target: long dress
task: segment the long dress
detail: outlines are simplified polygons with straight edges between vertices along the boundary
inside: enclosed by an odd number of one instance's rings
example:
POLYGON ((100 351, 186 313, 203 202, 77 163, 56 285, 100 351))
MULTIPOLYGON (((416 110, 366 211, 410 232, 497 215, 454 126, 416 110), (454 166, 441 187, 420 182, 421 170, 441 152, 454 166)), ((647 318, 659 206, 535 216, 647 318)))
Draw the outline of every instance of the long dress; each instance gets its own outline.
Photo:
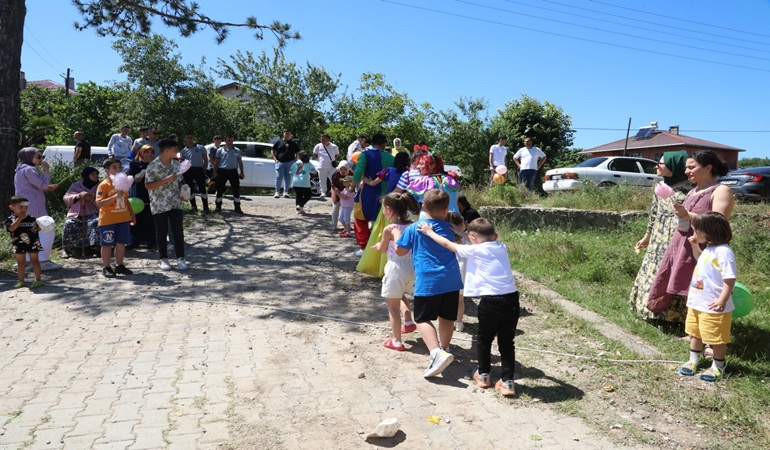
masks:
POLYGON ((692 184, 684 182, 674 186, 675 193, 673 197, 668 199, 661 199, 654 195, 648 218, 647 231, 650 235, 649 243, 629 296, 629 303, 632 309, 642 318, 646 320, 661 320, 675 322, 684 321, 682 312, 684 305, 680 300, 673 303, 667 310, 660 313, 655 313, 647 309, 647 303, 651 286, 664 255, 671 241, 675 228, 675 216, 673 208, 673 202, 682 203, 686 197, 686 192, 692 184))
MULTIPOLYGON (((673 232, 671 242, 666 251, 650 288, 649 299, 659 299, 668 294, 672 294, 674 300, 667 310, 681 303, 677 322, 684 322, 686 315, 686 298, 694 269, 697 262, 687 238, 694 234, 691 225, 686 232, 677 230, 673 232)), ((712 192, 720 185, 715 185, 697 192, 693 188, 684 200, 683 205, 688 212, 699 214, 712 210, 712 192)))

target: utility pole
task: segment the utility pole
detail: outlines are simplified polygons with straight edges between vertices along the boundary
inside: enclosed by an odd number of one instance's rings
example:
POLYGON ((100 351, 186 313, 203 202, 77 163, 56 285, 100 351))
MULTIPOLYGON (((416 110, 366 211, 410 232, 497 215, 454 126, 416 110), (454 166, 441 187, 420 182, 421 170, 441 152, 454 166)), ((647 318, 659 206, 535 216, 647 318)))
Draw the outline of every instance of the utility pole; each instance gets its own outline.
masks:
POLYGON ((69 89, 70 81, 70 68, 67 68, 67 74, 65 80, 65 96, 68 97, 69 97, 69 93, 70 87, 69 89))
POLYGON ((632 118, 630 116, 629 118, 627 130, 627 133, 623 152, 623 156, 626 156, 626 152, 627 148, 628 140, 630 132, 630 127, 632 118))

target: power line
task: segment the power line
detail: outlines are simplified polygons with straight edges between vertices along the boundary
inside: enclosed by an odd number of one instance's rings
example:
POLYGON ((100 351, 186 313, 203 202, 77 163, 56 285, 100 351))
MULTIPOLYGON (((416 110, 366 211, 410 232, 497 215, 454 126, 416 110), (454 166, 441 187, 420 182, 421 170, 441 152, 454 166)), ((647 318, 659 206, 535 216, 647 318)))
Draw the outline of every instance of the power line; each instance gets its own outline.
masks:
POLYGON ((25 29, 25 33, 27 33, 33 37, 41 46, 42 49, 57 63, 61 66, 66 66, 66 64, 62 63, 63 62, 57 60, 55 56, 49 52, 45 46, 37 37, 33 32, 30 27, 29 28, 26 24, 24 27, 25 29))
MULTIPOLYGON (((770 130, 694 130, 682 129, 680 126, 680 132, 684 132, 693 133, 697 132, 700 133, 770 133, 770 130)), ((575 130, 602 131, 626 131, 626 128, 612 128, 590 127, 570 127, 570 129, 575 130)))
POLYGON ((540 16, 533 15, 501 8, 478 4, 464 0, 455 0, 458 2, 481 8, 493 10, 546 21, 597 31, 644 40, 670 45, 722 54, 759 60, 770 61, 770 58, 747 55, 712 49, 667 41, 615 31, 584 25, 574 23, 540 16))
POLYGON ((62 70, 56 67, 51 63, 36 50, 35 50, 34 46, 32 46, 30 42, 26 42, 27 47, 31 50, 36 54, 45 62, 57 72, 61 75, 62 70))
POLYGON ((402 3, 390 0, 380 0, 383 2, 419 10, 486 23, 522 30, 576 40, 609 46, 675 58, 706 63, 755 71, 770 73, 769 69, 754 67, 709 60, 698 58, 679 55, 663 52, 606 42, 593 39, 584 38, 558 33, 545 31, 502 22, 494 21, 456 13, 402 3))
POLYGON ((710 24, 674 17, 667 15, 658 14, 643 10, 639 10, 596 0, 588 0, 590 1, 612 7, 629 10, 635 12, 664 18, 674 20, 705 26, 727 30, 746 34, 770 38, 770 35, 768 35, 736 29, 710 24))
MULTIPOLYGON (((744 49, 761 52, 768 52, 768 50, 763 50, 754 48, 695 37, 674 33, 667 31, 658 30, 607 20, 576 14, 570 15, 623 26, 640 29, 688 39, 695 39, 704 42, 714 43, 714 44, 744 49)), ((542 0, 542 1, 566 7, 624 19, 630 20, 635 22, 655 25, 660 27, 661 23, 646 21, 635 18, 613 14, 587 8, 580 7, 550 0, 542 0)), ((679 27, 667 26, 669 28, 696 33, 736 40, 745 41, 745 40, 694 30, 679 27)), ((556 9, 536 7, 540 9, 566 14, 566 12, 556 9)), ((505 0, 509 3, 520 4, 534 7, 536 6, 511 0, 505 0)), ((750 42, 770 46, 770 43, 766 43, 753 41, 747 41, 750 42)))

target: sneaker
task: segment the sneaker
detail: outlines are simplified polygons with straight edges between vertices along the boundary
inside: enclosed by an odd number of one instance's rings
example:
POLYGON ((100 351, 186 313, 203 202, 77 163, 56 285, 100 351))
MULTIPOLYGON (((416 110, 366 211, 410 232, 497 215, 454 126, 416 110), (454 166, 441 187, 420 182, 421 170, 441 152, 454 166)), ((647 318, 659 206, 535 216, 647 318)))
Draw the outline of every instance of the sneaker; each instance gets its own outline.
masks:
POLYGON ((114 272, 117 274, 122 275, 132 275, 134 271, 132 271, 122 264, 115 266, 114 272))
POLYGON ((321 193, 319 196, 320 199, 325 199, 326 197, 325 193, 321 193))
POLYGON ((353 256, 358 257, 362 256, 364 252, 364 250, 363 249, 359 249, 354 252, 353 256))
POLYGON ((284 198, 288 199, 291 198, 289 194, 288 193, 284 193, 283 195, 283 199, 284 198))
POLYGON ((404 334, 414 332, 416 329, 417 328, 415 323, 412 323, 408 325, 402 325, 401 329, 401 333, 404 334))
POLYGON ((177 268, 180 270, 185 270, 189 267, 188 266, 186 263, 184 258, 178 258, 177 263, 177 268))
POLYGON ((298 204, 297 206, 296 204, 295 209, 297 213, 297 214, 301 214, 300 212, 301 208, 298 204))
POLYGON ((104 267, 102 272, 104 277, 109 278, 115 278, 116 276, 115 272, 114 271, 111 267, 104 267))
POLYGON ((274 198, 280 198, 280 194, 281 193, 277 192, 274 194, 274 198))
POLYGON ((486 373, 482 374, 479 374, 477 369, 473 375, 473 377, 478 387, 485 389, 491 387, 491 382, 490 375, 486 373))
POLYGON ((300 206, 299 208, 298 206, 298 210, 299 214, 304 215, 306 214, 306 212, 304 208, 300 206))
POLYGON ((14 284, 13 289, 17 289, 21 288, 26 287, 26 283, 23 281, 18 281, 18 282, 14 284))
POLYGON ((405 349, 404 345, 402 344, 398 346, 395 345, 392 339, 388 339, 383 342, 383 346, 390 349, 397 351, 404 351, 405 349))
POLYGON ((43 285, 42 281, 36 280, 31 284, 30 289, 34 289, 42 287, 43 285))
POLYGON ((171 265, 169 263, 168 259, 161 259, 159 265, 161 270, 166 271, 168 271, 172 269, 171 265))
POLYGON ((455 331, 462 332, 463 332, 464 328, 464 323, 460 321, 461 322, 455 322, 454 326, 455 330, 455 331))
POLYGON ((495 385, 495 387, 500 393, 500 394, 506 397, 511 397, 515 395, 515 389, 513 380, 504 380, 500 379, 495 385))
POLYGON ((679 373, 686 376, 693 376, 695 373, 696 368, 696 364, 691 361, 688 361, 682 365, 678 370, 679 373))
POLYGON ((352 237, 349 232, 345 231, 341 231, 343 232, 338 233, 339 237, 345 238, 349 238, 352 237))
POLYGON ((428 368, 424 371, 423 376, 425 378, 433 377, 438 375, 441 373, 450 365, 454 358, 453 355, 443 350, 440 350, 430 357, 430 362, 428 368))
POLYGON ((722 380, 722 371, 717 368, 713 366, 699 375, 699 379, 709 382, 716 382, 722 380))
POLYGON ((60 264, 51 261, 40 262, 41 266, 41 270, 44 271, 48 271, 61 269, 63 266, 60 264))

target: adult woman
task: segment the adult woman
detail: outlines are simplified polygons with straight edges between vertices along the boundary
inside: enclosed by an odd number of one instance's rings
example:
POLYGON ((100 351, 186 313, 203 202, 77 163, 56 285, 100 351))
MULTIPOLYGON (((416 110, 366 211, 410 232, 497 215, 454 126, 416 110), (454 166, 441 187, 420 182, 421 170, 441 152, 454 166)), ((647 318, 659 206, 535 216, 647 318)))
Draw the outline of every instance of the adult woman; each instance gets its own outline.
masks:
MULTIPOLYGON (((49 184, 50 180, 49 165, 43 159, 42 151, 33 147, 25 147, 16 154, 21 162, 17 168, 14 177, 15 195, 26 197, 30 202, 28 214, 37 218, 48 215, 46 208, 45 192, 54 190, 59 186, 55 184, 49 184), (43 170, 38 170, 38 166, 43 170)), ((42 270, 53 270, 61 268, 61 264, 50 261, 50 257, 56 232, 52 231, 39 233, 40 239, 43 249, 38 255, 42 270)))
POLYGON ((69 208, 62 234, 62 258, 66 258, 75 250, 88 248, 92 250, 97 249, 100 244, 98 229, 98 217, 99 209, 95 202, 97 187, 99 183, 99 174, 97 169, 93 167, 85 167, 81 172, 81 180, 72 184, 64 196, 64 202, 69 208))
MULTIPOLYGON (((673 206, 677 220, 676 230, 660 264, 659 268, 651 287, 647 307, 654 312, 663 312, 677 302, 685 302, 696 261, 687 238, 694 234, 689 222, 696 216, 706 211, 714 211, 719 212, 729 219, 732 213, 735 201, 731 189, 727 186, 719 184, 717 177, 725 175, 728 170, 726 164, 710 151, 701 151, 687 158, 685 172, 690 182, 695 183, 695 188, 690 191, 682 204, 674 203, 673 206)), ((679 320, 684 321, 686 314, 682 310, 679 320)))
POLYGON ((665 310, 659 313, 654 313, 647 309, 647 304, 650 288, 676 227, 673 203, 683 203, 687 192, 693 187, 685 173, 688 154, 682 150, 678 152, 667 152, 663 154, 657 166, 657 175, 664 178, 664 183, 674 190, 674 195, 670 198, 662 199, 655 195, 649 212, 649 217, 645 236, 636 243, 636 250, 647 248, 644 258, 633 285, 629 299, 630 306, 643 318, 648 320, 653 319, 674 322, 684 321, 686 310, 683 303, 677 302, 665 310))
POLYGON ((459 183, 457 174, 453 172, 445 172, 442 158, 433 152, 427 152, 417 159, 416 166, 420 171, 420 176, 412 180, 405 190, 411 194, 421 203, 424 195, 428 190, 441 189, 448 193, 450 199, 449 210, 455 212, 460 212, 457 203, 457 197, 459 190, 459 183))
POLYGON ((149 194, 145 186, 144 175, 149 164, 155 157, 155 151, 153 147, 149 145, 143 145, 138 151, 136 156, 130 163, 127 173, 134 176, 134 184, 131 189, 130 196, 139 198, 144 202, 145 206, 143 210, 136 215, 136 223, 132 229, 132 236, 134 241, 128 248, 134 248, 140 242, 147 243, 148 248, 153 248, 156 242, 154 221, 150 209, 150 204, 149 194))

